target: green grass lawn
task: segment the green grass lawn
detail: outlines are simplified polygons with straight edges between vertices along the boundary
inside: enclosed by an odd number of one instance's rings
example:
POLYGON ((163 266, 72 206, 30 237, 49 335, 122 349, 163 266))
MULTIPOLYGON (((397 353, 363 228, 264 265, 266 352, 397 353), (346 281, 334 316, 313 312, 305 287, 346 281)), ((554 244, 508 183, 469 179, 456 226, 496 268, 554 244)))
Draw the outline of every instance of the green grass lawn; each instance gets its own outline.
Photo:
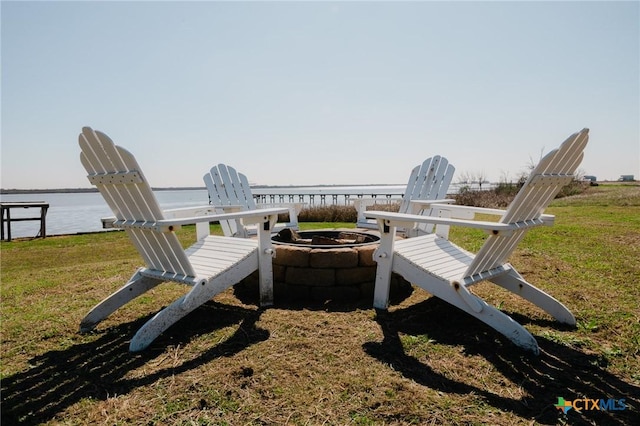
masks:
MULTIPOLYGON (((556 215, 556 225, 532 230, 516 250, 511 262, 527 280, 558 298, 574 312, 579 324, 574 328, 558 325, 545 312, 486 282, 472 289, 525 326, 537 339, 542 353, 537 357, 524 352, 492 329, 417 288, 385 311, 373 311, 370 300, 352 304, 314 303, 290 305, 279 303, 264 311, 229 289, 178 322, 142 353, 128 353, 128 340, 148 318, 186 291, 174 283, 161 286, 116 311, 90 334, 78 334, 79 322, 93 305, 122 285, 142 262, 122 231, 1 243, 1 367, 2 424, 146 424, 310 425, 499 424, 638 424, 640 405, 640 186, 602 185, 579 195, 556 200, 546 212, 556 215), (571 409, 565 414, 555 408, 559 397, 567 401, 623 399, 625 410, 571 409)), ((482 233, 453 228, 450 239, 474 252, 481 244, 482 233)), ((353 227, 347 223, 301 223, 302 228, 353 227)), ((186 245, 194 238, 194 229, 186 227, 180 235, 186 245)))

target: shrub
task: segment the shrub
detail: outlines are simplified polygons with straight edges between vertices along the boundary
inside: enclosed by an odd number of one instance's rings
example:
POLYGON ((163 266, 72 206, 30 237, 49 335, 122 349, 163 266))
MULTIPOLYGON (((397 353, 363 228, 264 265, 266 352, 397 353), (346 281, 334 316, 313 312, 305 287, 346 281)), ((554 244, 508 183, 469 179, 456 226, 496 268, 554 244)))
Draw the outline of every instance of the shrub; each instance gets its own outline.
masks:
POLYGON ((568 196, 580 194, 587 190, 590 185, 590 182, 579 180, 574 179, 567 185, 563 187, 556 197, 557 198, 562 198, 568 196))
POLYGON ((356 209, 352 206, 347 206, 330 205, 326 206, 314 206, 305 208, 299 213, 298 218, 299 222, 356 222, 357 218, 357 214, 356 209))
MULTIPOLYGON (((482 190, 472 190, 467 187, 462 187, 458 193, 453 195, 456 204, 463 205, 490 208, 504 208, 508 206, 520 189, 524 183, 524 179, 516 183, 512 183, 500 182, 494 189, 481 191, 482 190)), ((561 198, 566 196, 579 194, 585 191, 589 186, 588 182, 585 182, 575 179, 567 185, 561 189, 556 198, 561 198)))
MULTIPOLYGON (((461 187, 458 193, 451 196, 456 204, 490 208, 505 208, 513 199, 524 183, 524 179, 515 183, 509 182, 501 182, 494 188, 490 190, 473 190, 467 186, 461 187)), ((357 222, 357 211, 353 206, 324 205, 304 207, 298 216, 298 222, 357 222)), ((588 182, 573 180, 570 184, 564 187, 556 197, 559 198, 584 192, 589 186, 588 182)), ((400 202, 376 204, 368 207, 368 210, 376 210, 396 212, 399 210, 400 202)), ((279 222, 289 222, 289 214, 282 214, 278 218, 279 222)))
MULTIPOLYGON (((357 222, 357 210, 352 206, 328 205, 326 206, 312 206, 302 209, 298 216, 298 222, 357 222)), ((371 205, 368 209, 375 210, 398 212, 400 203, 388 203, 371 205)), ((278 219, 282 221, 286 220, 278 219)))
POLYGON ((490 208, 503 208, 507 206, 513 198, 514 194, 507 192, 498 192, 494 189, 484 191, 468 189, 453 195, 456 204, 461 205, 490 208))

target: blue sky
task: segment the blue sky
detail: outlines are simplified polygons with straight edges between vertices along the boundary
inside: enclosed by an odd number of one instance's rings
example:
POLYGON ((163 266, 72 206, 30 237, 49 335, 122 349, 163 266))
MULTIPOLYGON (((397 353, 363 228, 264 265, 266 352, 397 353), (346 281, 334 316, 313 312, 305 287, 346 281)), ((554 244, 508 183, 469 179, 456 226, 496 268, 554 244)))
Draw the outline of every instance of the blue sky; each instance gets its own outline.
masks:
POLYGON ((77 135, 85 124, 102 131, 135 154, 152 186, 202 186, 202 174, 215 163, 228 163, 248 175, 250 182, 268 185, 361 184, 403 184, 413 166, 432 155, 444 155, 457 167, 458 177, 482 175, 491 181, 515 179, 530 165, 576 130, 589 126, 592 136, 580 171, 604 179, 616 179, 622 174, 640 175, 640 2, 630 2, 130 2, 1 2, 2 70, 1 188, 57 188, 90 186, 80 165, 77 135))

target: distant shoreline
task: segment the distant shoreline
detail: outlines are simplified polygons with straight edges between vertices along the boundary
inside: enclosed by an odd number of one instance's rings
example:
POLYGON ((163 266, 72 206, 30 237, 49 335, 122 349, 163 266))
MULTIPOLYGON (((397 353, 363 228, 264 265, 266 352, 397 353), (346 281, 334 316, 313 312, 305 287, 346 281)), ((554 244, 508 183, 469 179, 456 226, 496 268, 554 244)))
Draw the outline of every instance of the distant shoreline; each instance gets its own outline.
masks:
MULTIPOLYGON (((17 194, 35 194, 58 193, 93 193, 98 192, 97 188, 94 187, 90 188, 72 188, 50 189, 8 189, 0 188, 0 195, 17 194)), ((390 187, 405 186, 400 184, 352 184, 348 185, 344 184, 337 184, 333 185, 250 185, 251 189, 278 188, 282 189, 291 188, 321 188, 344 187, 371 187, 369 186, 384 187, 388 186, 390 187)), ((155 191, 171 191, 206 190, 206 187, 151 187, 155 191)), ((604 180, 595 182, 592 184, 629 184, 633 185, 638 183, 638 181, 614 181, 604 180)), ((460 183, 459 185, 463 185, 467 183, 460 183)), ((497 184, 494 183, 489 186, 497 184)))
MULTIPOLYGON (((98 188, 64 188, 62 189, 0 189, 0 195, 11 194, 34 194, 57 193, 89 193, 98 192, 98 188)), ((159 191, 168 190, 205 190, 205 187, 180 187, 178 188, 153 188, 151 189, 159 191)))
MULTIPOLYGON (((11 194, 35 194, 58 193, 91 193, 98 192, 97 188, 72 188, 50 189, 0 189, 0 195, 11 194)), ((339 185, 334 185, 250 185, 252 189, 267 188, 315 188, 348 187, 357 186, 357 187, 380 186, 399 186, 399 184, 370 184, 348 185, 339 185)), ((152 190, 157 191, 193 190, 206 190, 206 187, 152 187, 152 190)))

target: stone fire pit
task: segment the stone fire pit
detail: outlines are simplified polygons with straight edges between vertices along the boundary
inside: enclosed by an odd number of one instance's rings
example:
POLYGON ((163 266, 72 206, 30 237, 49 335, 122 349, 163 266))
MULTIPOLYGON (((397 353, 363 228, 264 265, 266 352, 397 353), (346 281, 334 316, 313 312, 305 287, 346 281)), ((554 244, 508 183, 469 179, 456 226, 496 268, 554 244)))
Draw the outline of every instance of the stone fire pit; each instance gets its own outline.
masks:
MULTIPOLYGON (((273 267, 275 287, 274 289, 276 301, 280 298, 299 300, 326 301, 355 301, 361 299, 372 299, 376 270, 376 263, 373 259, 373 253, 379 243, 379 238, 375 233, 350 230, 322 230, 297 232, 286 229, 271 238, 277 255, 273 260, 273 267)), ((410 284, 398 276, 393 276, 392 291, 400 285, 410 288, 410 284)))

